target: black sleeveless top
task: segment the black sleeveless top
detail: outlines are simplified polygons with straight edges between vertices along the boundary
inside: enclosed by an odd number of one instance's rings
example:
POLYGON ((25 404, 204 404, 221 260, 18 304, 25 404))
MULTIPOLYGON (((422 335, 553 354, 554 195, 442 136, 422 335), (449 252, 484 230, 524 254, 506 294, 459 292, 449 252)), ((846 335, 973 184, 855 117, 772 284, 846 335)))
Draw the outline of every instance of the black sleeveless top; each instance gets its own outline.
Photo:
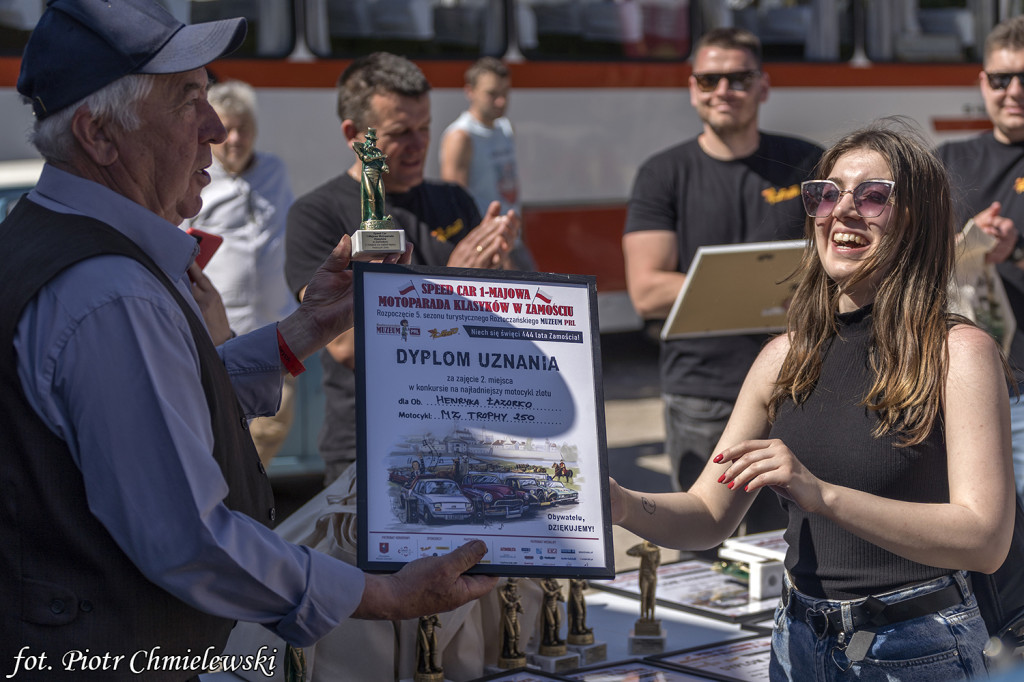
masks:
MULTIPOLYGON (((943 429, 939 423, 925 441, 913 447, 897 447, 898 434, 888 434, 876 439, 872 434, 880 418, 861 403, 873 381, 867 354, 872 342, 872 313, 869 306, 850 313, 837 315, 839 333, 827 345, 818 382, 804 404, 783 403, 769 436, 781 439, 812 474, 825 481, 891 499, 924 503, 945 503, 949 501, 946 452, 943 429)), ((785 536, 789 546, 785 564, 798 590, 813 596, 834 599, 852 599, 897 589, 908 584, 950 574, 951 570, 919 564, 889 552, 849 532, 824 517, 802 511, 796 504, 780 498, 790 517, 785 536)))

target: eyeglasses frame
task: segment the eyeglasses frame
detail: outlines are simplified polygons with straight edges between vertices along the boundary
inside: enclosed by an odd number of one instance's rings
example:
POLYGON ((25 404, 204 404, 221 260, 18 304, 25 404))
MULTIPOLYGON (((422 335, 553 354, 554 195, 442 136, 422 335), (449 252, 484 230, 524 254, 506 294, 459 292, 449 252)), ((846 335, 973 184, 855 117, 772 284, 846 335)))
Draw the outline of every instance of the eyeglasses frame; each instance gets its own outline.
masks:
POLYGON ((985 71, 984 73, 990 88, 994 90, 1004 90, 1008 88, 1015 77, 1023 88, 1024 86, 1024 72, 991 72, 985 71), (1003 77, 1007 78, 1006 84, 1000 87, 997 83, 993 82, 993 78, 1001 78, 1003 77))
POLYGON ((829 218, 833 213, 845 194, 850 194, 857 215, 866 219, 878 217, 885 210, 885 206, 895 204, 895 181, 879 179, 871 180, 865 180, 859 183, 852 189, 842 189, 835 181, 825 179, 805 180, 801 184, 801 201, 809 218, 829 218), (831 210, 826 215, 814 215, 807 211, 807 206, 803 199, 805 186, 812 183, 829 183, 840 192, 831 210), (874 215, 862 215, 855 193, 861 186, 868 183, 878 183, 887 185, 890 189, 889 196, 878 213, 874 215))
POLYGON ((727 89, 739 92, 748 92, 753 84, 755 78, 759 77, 763 73, 758 69, 747 69, 749 70, 726 72, 715 72, 693 73, 698 90, 703 93, 710 93, 715 91, 723 78, 727 79, 727 89), (701 79, 714 77, 714 84, 707 88, 701 85, 701 79), (733 87, 735 83, 743 86, 741 87, 733 87))

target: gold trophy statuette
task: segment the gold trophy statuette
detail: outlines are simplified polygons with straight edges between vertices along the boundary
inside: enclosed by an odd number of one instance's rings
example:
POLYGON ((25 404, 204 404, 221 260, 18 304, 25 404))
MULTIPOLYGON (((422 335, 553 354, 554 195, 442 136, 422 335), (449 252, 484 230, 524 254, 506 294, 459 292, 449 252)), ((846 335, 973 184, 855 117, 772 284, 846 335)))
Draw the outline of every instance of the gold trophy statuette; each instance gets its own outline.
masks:
POLYGON ((389 172, 386 155, 375 146, 376 138, 375 129, 371 127, 367 129, 364 142, 354 141, 351 147, 362 163, 360 190, 362 221, 359 228, 352 236, 352 259, 357 260, 369 260, 379 256, 395 253, 404 253, 406 246, 405 231, 396 227, 390 215, 384 216, 385 192, 383 181, 383 174, 389 172))

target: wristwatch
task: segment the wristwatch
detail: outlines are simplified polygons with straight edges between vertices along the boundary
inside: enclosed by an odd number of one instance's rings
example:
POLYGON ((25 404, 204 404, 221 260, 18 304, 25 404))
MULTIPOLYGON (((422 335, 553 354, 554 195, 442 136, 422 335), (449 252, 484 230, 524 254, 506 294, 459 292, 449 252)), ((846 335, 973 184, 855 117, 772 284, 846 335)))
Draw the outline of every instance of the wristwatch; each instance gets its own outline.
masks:
POLYGON ((1024 233, 1018 233, 1018 237, 1014 248, 1007 260, 1014 263, 1018 263, 1024 260, 1024 233))

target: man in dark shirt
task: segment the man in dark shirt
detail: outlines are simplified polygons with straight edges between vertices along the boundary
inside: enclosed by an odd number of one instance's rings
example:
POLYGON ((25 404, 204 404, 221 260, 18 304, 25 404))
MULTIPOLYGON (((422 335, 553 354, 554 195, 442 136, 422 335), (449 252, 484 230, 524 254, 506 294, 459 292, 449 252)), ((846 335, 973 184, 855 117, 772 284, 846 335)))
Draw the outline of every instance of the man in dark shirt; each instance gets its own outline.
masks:
MULTIPOLYGON (((482 220, 472 198, 462 187, 451 183, 424 181, 423 173, 430 133, 430 84, 417 66, 400 56, 379 52, 354 61, 341 75, 338 82, 338 114, 347 144, 363 143, 368 126, 376 129, 377 145, 387 157, 390 172, 384 175, 385 210, 404 231, 413 246, 413 264, 477 268, 510 268, 509 253, 520 231, 519 220, 513 210, 501 215, 495 201, 482 220)), ((355 233, 361 220, 360 188, 361 164, 357 158, 347 171, 295 201, 289 213, 286 231, 286 280, 300 299, 307 282, 342 235, 355 233)), ((326 412, 318 446, 325 463, 325 485, 333 482, 355 459, 356 437, 355 423, 354 332, 350 330, 330 343, 322 355, 326 412)))
MULTIPOLYGON (((691 102, 703 122, 703 132, 697 137, 653 156, 642 165, 636 177, 628 211, 623 242, 628 291, 635 309, 646 319, 665 319, 685 280, 687 268, 699 246, 799 238, 803 237, 803 212, 799 197, 799 183, 808 177, 822 150, 814 143, 758 131, 758 108, 768 98, 769 78, 761 70, 761 46, 756 36, 742 29, 727 28, 710 31, 697 43, 690 83, 691 102)), ((686 490, 697 477, 722 434, 744 377, 766 338, 760 335, 664 341, 661 350, 661 373, 666 425, 666 448, 673 465, 673 486, 686 490)), ((748 512, 747 532, 784 527, 786 520, 775 500, 764 496, 748 512)))
MULTIPOLYGON (((936 152, 949 171, 960 222, 973 218, 977 226, 998 240, 985 259, 995 264, 1016 321, 1016 330, 1012 340, 1008 358, 1016 376, 1019 388, 1024 381, 1024 240, 1019 233, 1020 226, 1024 225, 1024 123, 1024 84, 1020 75, 1024 70, 1024 15, 1003 22, 994 28, 985 41, 983 70, 979 74, 979 86, 994 130, 970 138, 940 145, 936 152)), ((1018 494, 1024 494, 1024 402, 1010 399, 1014 468, 1018 494)))

